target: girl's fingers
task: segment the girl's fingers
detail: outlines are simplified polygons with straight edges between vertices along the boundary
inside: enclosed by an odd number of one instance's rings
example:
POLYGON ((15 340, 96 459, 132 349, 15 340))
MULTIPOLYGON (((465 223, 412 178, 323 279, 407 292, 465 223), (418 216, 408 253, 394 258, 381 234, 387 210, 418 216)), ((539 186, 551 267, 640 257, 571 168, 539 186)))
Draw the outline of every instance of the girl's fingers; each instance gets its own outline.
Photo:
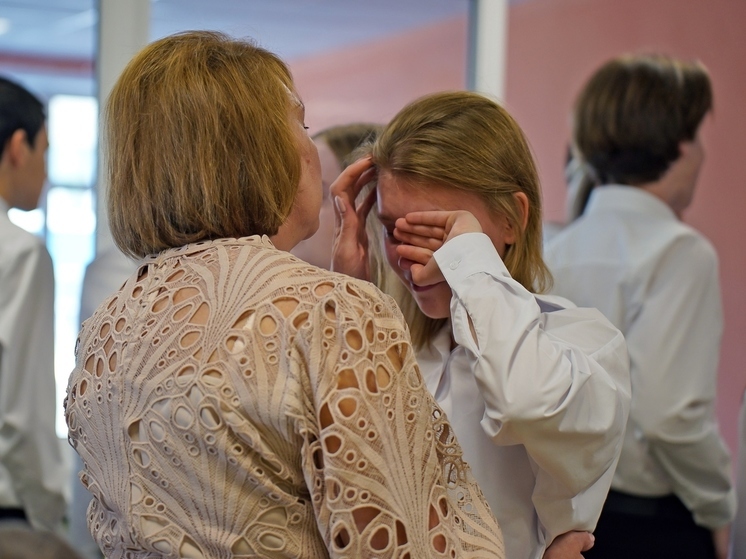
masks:
POLYGON ((426 265, 418 264, 413 264, 410 269, 411 278, 413 283, 420 286, 424 286, 433 285, 445 281, 445 279, 435 260, 431 259, 426 265))
MULTIPOLYGON (((475 232, 479 233, 483 232, 480 222, 472 213, 464 210, 440 211, 413 212, 405 216, 405 223, 400 224, 403 230, 436 236, 441 229, 440 239, 444 242, 458 235, 475 232)), ((395 225, 399 227, 399 219, 395 225)))
POLYGON ((405 232, 423 237, 429 237, 442 240, 446 237, 445 229, 442 227, 430 225, 418 225, 410 223, 404 217, 396 220, 395 225, 396 229, 405 232))
POLYGON ((393 232, 395 238, 401 243, 427 249, 433 252, 438 249, 443 245, 443 241, 441 237, 435 238, 428 236, 423 236, 418 234, 414 234, 402 231, 397 228, 393 232))
POLYGON ((435 227, 445 228, 449 217, 456 212, 450 211, 444 211, 436 210, 432 211, 412 212, 406 215, 404 219, 410 224, 414 225, 437 226, 435 227))
POLYGON ((432 258, 432 251, 422 248, 407 244, 402 244, 396 246, 396 251, 399 257, 424 265, 428 263, 432 258))

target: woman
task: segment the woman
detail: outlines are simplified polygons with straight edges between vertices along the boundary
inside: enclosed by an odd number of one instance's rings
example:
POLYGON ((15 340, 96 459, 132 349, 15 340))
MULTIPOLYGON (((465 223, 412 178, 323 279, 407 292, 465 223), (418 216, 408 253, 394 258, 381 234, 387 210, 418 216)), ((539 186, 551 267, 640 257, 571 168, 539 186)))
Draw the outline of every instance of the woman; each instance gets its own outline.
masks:
POLYGON ((143 259, 139 269, 82 325, 65 408, 70 441, 83 460, 82 482, 94 497, 88 511, 88 525, 107 558, 186 557, 503 557, 500 532, 470 473, 444 416, 429 396, 416 366, 403 319, 391 300, 368 284, 310 266, 286 252, 317 229, 321 190, 319 158, 304 125, 304 110, 286 66, 274 55, 249 43, 206 32, 190 32, 155 41, 132 59, 113 89, 105 113, 110 222, 115 242, 129 255, 143 259))
POLYGON ((417 359, 428 387, 447 414, 464 450, 464 454, 502 527, 508 559, 577 557, 592 545, 592 531, 600 513, 616 465, 629 404, 628 360, 622 335, 595 310, 574 308, 569 302, 537 295, 551 280, 541 257, 540 190, 536 170, 526 141, 518 125, 502 107, 477 93, 455 92, 427 96, 404 108, 379 135, 368 158, 351 165, 332 186, 338 218, 334 268, 360 277, 389 278, 370 264, 364 221, 368 211, 377 202, 377 217, 383 225, 383 249, 388 266, 408 292, 399 297, 418 347, 417 359), (357 176, 373 166, 377 171, 376 190, 356 207, 355 200, 361 188, 357 176))
POLYGON ((317 232, 311 237, 302 241, 292 249, 292 254, 312 264, 330 270, 331 263, 332 245, 334 237, 334 222, 333 207, 329 192, 330 185, 347 165, 352 162, 349 157, 362 144, 372 141, 382 127, 378 125, 365 123, 352 123, 332 126, 314 134, 312 138, 318 150, 321 167, 322 187, 323 196, 319 218, 319 226, 317 232))

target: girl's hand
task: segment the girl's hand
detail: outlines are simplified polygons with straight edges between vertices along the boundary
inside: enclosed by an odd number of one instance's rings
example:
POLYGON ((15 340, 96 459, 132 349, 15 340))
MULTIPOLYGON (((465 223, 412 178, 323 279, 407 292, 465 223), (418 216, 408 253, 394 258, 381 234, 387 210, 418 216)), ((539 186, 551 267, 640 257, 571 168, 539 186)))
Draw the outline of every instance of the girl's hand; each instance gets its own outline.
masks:
POLYGON ((356 199, 363 187, 375 178, 375 168, 370 157, 365 157, 348 166, 330 186, 330 194, 333 200, 335 220, 331 269, 360 279, 369 280, 370 276, 368 257, 368 239, 365 227, 366 218, 376 200, 376 192, 374 188, 356 208, 356 199))
POLYGON ((414 283, 421 286, 426 286, 441 282, 445 279, 433 257, 433 253, 449 240, 459 235, 472 232, 482 232, 481 225, 474 215, 464 210, 455 211, 435 211, 413 212, 395 222, 394 236, 401 244, 396 247, 397 253, 401 258, 411 262, 410 273, 414 283))

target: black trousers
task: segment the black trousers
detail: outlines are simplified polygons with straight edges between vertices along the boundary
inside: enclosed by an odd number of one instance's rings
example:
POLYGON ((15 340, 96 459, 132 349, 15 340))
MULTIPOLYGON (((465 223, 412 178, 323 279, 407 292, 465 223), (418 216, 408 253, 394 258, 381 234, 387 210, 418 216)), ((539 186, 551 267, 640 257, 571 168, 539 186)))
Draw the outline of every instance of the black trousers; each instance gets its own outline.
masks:
POLYGON ((607 498, 598 524, 594 534, 596 539, 594 547, 589 551, 584 553, 585 559, 715 559, 715 550, 711 531, 695 524, 691 513, 675 495, 656 498, 637 497, 612 490, 607 498))
POLYGON ((0 508, 0 521, 27 521, 26 515, 23 509, 9 508, 0 508))

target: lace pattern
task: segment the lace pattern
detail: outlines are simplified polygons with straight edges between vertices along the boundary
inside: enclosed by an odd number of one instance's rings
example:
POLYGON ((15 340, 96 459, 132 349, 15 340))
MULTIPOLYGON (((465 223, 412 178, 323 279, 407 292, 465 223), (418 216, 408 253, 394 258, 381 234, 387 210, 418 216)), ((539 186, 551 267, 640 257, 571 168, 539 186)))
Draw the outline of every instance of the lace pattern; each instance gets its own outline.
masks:
POLYGON ((93 495, 87 518, 94 537, 108 558, 389 557, 503 557, 500 532, 464 461, 444 415, 427 393, 397 307, 370 284, 321 270, 275 249, 265 236, 194 244, 150 257, 120 291, 108 299, 82 327, 65 405, 70 441, 85 463, 80 479, 93 495))

